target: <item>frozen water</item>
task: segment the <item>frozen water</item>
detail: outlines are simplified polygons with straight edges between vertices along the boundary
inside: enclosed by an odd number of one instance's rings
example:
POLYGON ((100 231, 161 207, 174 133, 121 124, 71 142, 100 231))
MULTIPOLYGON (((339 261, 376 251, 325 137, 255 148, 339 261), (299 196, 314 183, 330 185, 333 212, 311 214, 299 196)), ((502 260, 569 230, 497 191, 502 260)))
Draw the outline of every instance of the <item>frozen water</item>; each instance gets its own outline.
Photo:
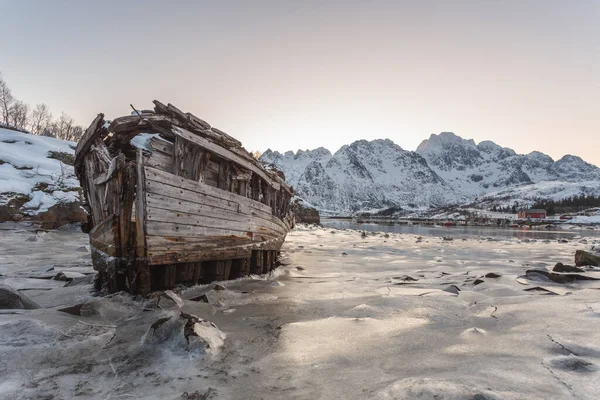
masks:
MULTIPOLYGON (((299 227, 290 233, 283 249, 286 263, 271 276, 250 277, 224 283, 226 290, 213 290, 213 284, 175 291, 183 303, 181 308, 173 301, 142 299, 123 294, 94 298, 90 285, 40 289, 33 299, 47 309, 18 310, 18 314, 0 313, 0 398, 124 398, 166 399, 187 398, 258 399, 572 399, 596 399, 600 389, 600 281, 577 281, 566 284, 517 281, 529 269, 551 268, 556 262, 572 264, 575 250, 600 245, 600 239, 578 232, 588 243, 526 240, 514 237, 473 236, 446 242, 442 237, 396 233, 363 235, 357 231, 299 227), (208 321, 194 328, 204 351, 191 351, 181 333, 182 322, 174 324, 165 341, 141 342, 151 326, 163 317, 177 318, 183 312, 208 321), (57 311, 48 298, 85 302, 81 317, 57 311), (525 291, 538 285, 564 291, 561 296, 542 291, 525 291), (209 303, 191 300, 205 293, 209 303), (86 292, 68 293, 68 289, 85 288, 86 292), (492 271, 500 277, 484 277, 492 271), (453 285, 460 290, 444 291, 453 285)), ((72 230, 48 232, 38 241, 26 242, 34 233, 27 226, 13 225, 0 236, 1 279, 28 279, 53 265, 84 269, 90 255, 77 250, 87 242, 87 236, 72 230)))

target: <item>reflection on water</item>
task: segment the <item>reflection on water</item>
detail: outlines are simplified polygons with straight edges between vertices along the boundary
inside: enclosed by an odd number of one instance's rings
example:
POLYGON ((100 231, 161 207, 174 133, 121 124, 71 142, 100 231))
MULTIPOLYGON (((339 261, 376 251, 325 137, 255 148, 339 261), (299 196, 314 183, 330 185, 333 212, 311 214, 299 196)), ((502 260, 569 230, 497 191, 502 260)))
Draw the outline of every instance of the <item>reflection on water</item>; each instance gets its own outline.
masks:
POLYGON ((358 223, 354 221, 347 220, 329 219, 325 218, 321 220, 322 225, 326 227, 342 229, 355 229, 359 230, 415 234, 423 236, 442 236, 465 237, 481 236, 488 237, 510 237, 534 239, 558 239, 563 238, 568 239, 577 236, 583 236, 600 237, 600 231, 596 230, 581 229, 571 230, 553 230, 544 228, 533 230, 521 228, 497 227, 465 226, 460 226, 446 227, 426 225, 415 225, 384 223, 358 223))

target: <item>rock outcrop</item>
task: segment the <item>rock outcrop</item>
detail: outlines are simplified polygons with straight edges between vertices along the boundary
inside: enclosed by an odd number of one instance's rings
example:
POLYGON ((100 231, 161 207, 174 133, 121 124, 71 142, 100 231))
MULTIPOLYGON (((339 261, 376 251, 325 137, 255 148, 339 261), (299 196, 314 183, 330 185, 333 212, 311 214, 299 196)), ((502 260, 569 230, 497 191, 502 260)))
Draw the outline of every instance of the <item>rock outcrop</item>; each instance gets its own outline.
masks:
POLYGON ((9 286, 0 284, 0 309, 35 309, 40 307, 38 305, 23 294, 19 293, 9 286))
POLYGON ((302 199, 297 198, 292 201, 291 206, 297 223, 320 224, 320 216, 318 210, 302 200, 302 199))
POLYGON ((600 266, 600 256, 597 256, 585 251, 581 250, 577 250, 575 254, 575 264, 578 266, 600 266))
POLYGON ((46 211, 38 214, 34 220, 41 222, 41 227, 44 229, 54 229, 66 224, 75 223, 83 223, 87 222, 87 214, 78 202, 73 202, 69 203, 58 203, 51 207, 46 211))

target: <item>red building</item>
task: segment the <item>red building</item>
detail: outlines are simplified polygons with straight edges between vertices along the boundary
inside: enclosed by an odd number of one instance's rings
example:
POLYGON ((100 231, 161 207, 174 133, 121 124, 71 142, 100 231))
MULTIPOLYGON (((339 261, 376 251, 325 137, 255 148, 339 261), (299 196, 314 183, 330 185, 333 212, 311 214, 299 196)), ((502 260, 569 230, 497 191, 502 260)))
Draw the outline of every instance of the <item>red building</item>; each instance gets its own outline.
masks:
POLYGON ((542 209, 522 209, 518 211, 518 218, 521 219, 544 219, 548 216, 546 210, 542 209))

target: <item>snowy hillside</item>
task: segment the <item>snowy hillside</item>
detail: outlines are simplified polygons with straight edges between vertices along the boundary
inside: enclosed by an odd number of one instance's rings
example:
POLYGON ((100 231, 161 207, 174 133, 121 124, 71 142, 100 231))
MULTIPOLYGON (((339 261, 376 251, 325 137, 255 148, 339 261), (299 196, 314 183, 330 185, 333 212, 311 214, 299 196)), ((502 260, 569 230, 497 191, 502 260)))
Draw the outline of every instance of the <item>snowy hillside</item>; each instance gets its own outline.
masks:
POLYGON ((79 183, 74 173, 73 165, 73 158, 75 143, 0 128, 0 206, 5 212, 9 212, 9 208, 14 212, 33 215, 46 211, 56 203, 70 203, 79 201, 79 183))
POLYGON ((268 150, 260 157, 265 164, 272 164, 284 172, 287 180, 296 190, 298 195, 323 210, 343 213, 377 209, 393 206, 408 207, 434 207, 443 205, 469 203, 485 199, 488 204, 494 199, 502 199, 505 204, 517 201, 522 204, 533 201, 535 197, 558 199, 582 193, 600 194, 600 169, 575 156, 567 155, 557 161, 545 154, 535 151, 525 155, 517 154, 514 150, 500 146, 491 141, 484 141, 477 144, 472 140, 466 140, 450 132, 444 132, 438 135, 434 134, 420 144, 415 152, 404 150, 389 140, 360 141, 344 146, 333 155, 326 149, 282 153, 268 150))

